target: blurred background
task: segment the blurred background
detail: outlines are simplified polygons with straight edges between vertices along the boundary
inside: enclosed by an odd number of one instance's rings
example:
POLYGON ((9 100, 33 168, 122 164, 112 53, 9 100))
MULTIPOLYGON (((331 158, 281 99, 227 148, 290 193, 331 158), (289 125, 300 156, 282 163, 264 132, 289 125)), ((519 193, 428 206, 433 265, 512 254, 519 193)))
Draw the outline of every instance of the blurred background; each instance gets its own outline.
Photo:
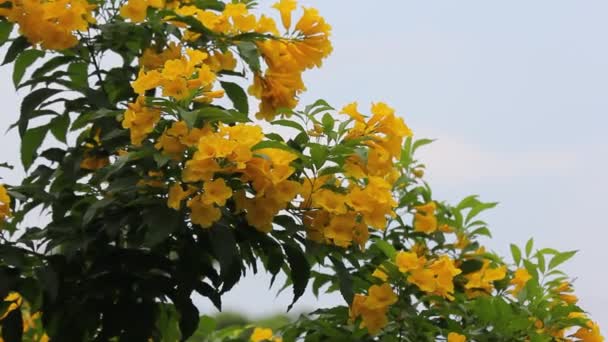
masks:
MULTIPOLYGON (((334 52, 322 69, 310 71, 304 76, 309 92, 302 96, 302 105, 323 98, 338 108, 356 99, 363 110, 375 101, 384 101, 396 108, 419 138, 436 138, 436 142, 421 151, 419 158, 428 165, 426 178, 431 184, 436 199, 454 203, 470 194, 479 194, 482 200, 501 202, 498 207, 484 214, 494 236, 486 245, 504 256, 509 256, 509 242, 523 245, 529 237, 534 237, 536 246, 581 251, 564 269, 577 279, 574 284, 581 304, 604 329, 608 329, 608 293, 604 289, 608 281, 606 247, 608 225, 603 214, 608 211, 606 170, 608 166, 608 145, 605 132, 608 128, 608 20, 608 2, 600 0, 551 0, 490 2, 481 0, 437 1, 386 0, 380 1, 352 0, 348 1, 307 0, 299 3, 317 8, 333 27, 334 52)), ((248 276, 223 298, 225 311, 239 313, 223 315, 224 320, 269 320, 279 323, 291 298, 291 291, 287 290, 277 296, 281 281, 269 290, 270 276, 259 274, 248 276)), ((14 93, 9 67, 0 68, 1 132, 18 118, 19 99, 28 92, 14 93)), ((17 166, 14 171, 2 170, 3 183, 17 182, 23 175, 19 162, 17 133, 13 131, 0 136, 0 160, 17 166)), ((317 299, 309 292, 293 309, 294 313, 344 303, 339 295, 325 295, 317 299)), ((202 313, 216 314, 214 307, 205 298, 196 298, 202 313)), ((268 11, 273 1, 262 0, 261 10, 268 11)))

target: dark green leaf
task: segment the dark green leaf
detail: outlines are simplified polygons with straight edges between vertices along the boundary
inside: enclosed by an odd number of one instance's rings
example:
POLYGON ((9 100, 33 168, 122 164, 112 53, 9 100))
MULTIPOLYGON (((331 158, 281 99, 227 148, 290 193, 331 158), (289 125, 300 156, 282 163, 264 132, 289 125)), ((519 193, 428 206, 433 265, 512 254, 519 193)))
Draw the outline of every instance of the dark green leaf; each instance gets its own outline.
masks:
POLYGON ((62 90, 49 88, 40 88, 25 96, 21 105, 21 113, 20 118, 18 122, 18 126, 19 132, 22 137, 27 129, 29 120, 32 116, 32 114, 36 108, 45 101, 54 95, 58 93, 62 92, 62 90))
POLYGON ((72 82, 73 82, 77 89, 84 88, 88 87, 88 64, 81 62, 77 62, 75 63, 71 63, 68 68, 68 74, 72 82))
POLYGON ((15 39, 8 49, 3 62, 2 65, 5 65, 14 61, 17 57, 17 56, 31 45, 28 41, 24 36, 20 36, 15 39))
POLYGON ((9 38, 10 34, 12 31, 14 24, 5 20, 4 21, 0 21, 0 46, 3 46, 9 38))
POLYGON ((258 49, 254 42, 247 41, 242 41, 237 43, 237 47, 239 54, 243 59, 249 66, 252 71, 256 73, 260 72, 261 68, 260 63, 260 54, 258 49))
POLYGON ((340 292, 343 297, 350 307, 354 298, 353 281, 352 277, 349 272, 341 261, 333 257, 330 257, 336 271, 336 274, 338 277, 340 292))
POLYGON ((68 128, 70 124, 70 118, 68 113, 58 116, 51 120, 49 124, 50 130, 54 137, 61 142, 66 143, 67 134, 68 128))
POLYGON ((144 221, 148 227, 146 231, 144 242, 145 246, 153 247, 167 239, 179 227, 180 217, 178 212, 166 206, 160 206, 147 209, 142 212, 144 219, 144 221))
POLYGON ((479 260, 474 259, 470 259, 463 262, 460 268, 462 270, 462 274, 464 275, 478 271, 483 267, 483 262, 479 260))
POLYGON ((283 246, 290 269, 290 278, 293 284, 293 289, 294 297, 292 302, 288 307, 288 311, 290 310, 300 297, 304 294, 310 277, 310 265, 301 249, 289 243, 288 243, 283 246))
POLYGON ((222 293, 226 292, 232 288, 240 278, 241 274, 240 263, 240 258, 236 240, 232 228, 217 225, 212 227, 209 231, 212 243, 213 254, 219 263, 220 269, 220 276, 223 280, 222 293))
POLYGON ((22 139, 21 146, 21 159, 24 169, 27 171, 33 162, 37 155, 37 151, 44 139, 48 131, 48 126, 41 126, 39 127, 33 128, 26 131, 22 139))
POLYGON ((244 90, 238 84, 231 82, 227 82, 224 81, 220 82, 222 87, 233 104, 235 109, 242 113, 247 114, 249 113, 248 97, 244 90))
POLYGON ((25 51, 19 55, 16 59, 14 64, 13 75, 13 82, 16 88, 21 81, 28 67, 32 65, 38 58, 44 56, 44 52, 39 50, 31 49, 25 51))

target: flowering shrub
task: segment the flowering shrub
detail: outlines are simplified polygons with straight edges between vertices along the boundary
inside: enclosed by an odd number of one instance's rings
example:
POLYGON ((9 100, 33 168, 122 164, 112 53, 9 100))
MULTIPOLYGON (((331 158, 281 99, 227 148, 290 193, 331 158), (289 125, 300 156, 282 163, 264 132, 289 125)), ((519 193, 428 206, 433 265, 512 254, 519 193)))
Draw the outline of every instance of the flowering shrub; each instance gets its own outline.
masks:
POLYGON ((14 65, 13 80, 17 89, 30 88, 14 126, 21 136, 21 161, 28 174, 21 184, 0 186, 0 285, 2 338, 6 341, 175 341, 188 339, 199 326, 199 314, 190 297, 200 293, 221 310, 221 299, 247 271, 262 267, 274 277, 284 272, 293 291, 293 305, 310 285, 314 293, 340 291, 346 305, 316 311, 274 332, 264 327, 247 326, 207 332, 207 340, 293 341, 364 340, 399 341, 602 341, 599 329, 576 303, 571 280, 557 268, 575 254, 546 248, 535 250, 531 239, 523 250, 512 244, 513 263, 483 249, 478 238, 491 235, 486 224, 476 216, 495 205, 471 196, 454 205, 434 199, 414 153, 430 140, 413 140, 411 130, 392 107, 380 101, 360 110, 356 101, 337 110, 323 100, 299 107, 298 96, 306 89, 301 74, 320 65, 331 52, 331 28, 314 8, 298 9, 295 0, 282 0, 275 4, 282 28, 270 16, 253 14, 254 1, 180 0, 3 0, 0 9, 0 43, 9 44, 3 63, 14 65), (26 218, 41 211, 47 215, 38 227, 28 227, 26 218), (57 140, 56 147, 45 147, 48 139, 57 140))

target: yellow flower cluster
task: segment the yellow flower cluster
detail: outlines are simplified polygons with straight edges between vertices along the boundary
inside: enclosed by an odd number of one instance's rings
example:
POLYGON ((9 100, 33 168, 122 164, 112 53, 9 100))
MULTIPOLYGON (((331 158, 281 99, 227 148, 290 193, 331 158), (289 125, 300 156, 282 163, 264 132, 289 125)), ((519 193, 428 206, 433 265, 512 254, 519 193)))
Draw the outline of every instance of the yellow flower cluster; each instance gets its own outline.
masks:
MULTIPOLYGON (((303 8, 303 14, 292 30, 291 25, 292 12, 297 8, 296 0, 282 0, 273 6, 280 11, 283 25, 287 31, 291 32, 292 36, 287 38, 262 40, 258 42, 258 46, 266 63, 267 68, 263 74, 256 74, 253 85, 249 89, 250 94, 261 100, 260 106, 256 117, 260 119, 272 120, 280 109, 294 109, 298 102, 298 96, 305 88, 302 78, 302 73, 308 69, 321 66, 322 60, 332 52, 333 48, 329 39, 331 28, 314 8, 303 8)), ((264 30, 271 34, 277 35, 276 27, 270 18, 261 17, 260 21, 264 20, 264 27, 260 27, 258 31, 264 30)))
POLYGON ((304 179, 302 195, 304 201, 301 208, 311 209, 304 217, 309 239, 322 243, 331 243, 346 248, 354 242, 363 247, 369 236, 368 226, 382 230, 386 229, 388 216, 395 217, 394 209, 397 204, 392 192, 395 182, 399 176, 399 171, 395 166, 395 161, 400 156, 403 139, 412 134, 401 118, 395 115, 395 111, 384 103, 378 103, 371 106, 373 115, 368 121, 357 109, 357 104, 353 103, 345 107, 342 111, 354 119, 355 123, 346 136, 346 140, 361 139, 367 148, 367 160, 363 160, 360 156, 353 154, 346 161, 344 167, 344 179, 332 175, 304 179), (331 190, 337 188, 341 191, 331 190))
POLYGON ((0 184, 0 221, 3 221, 11 215, 11 211, 10 207, 11 199, 7 192, 6 187, 5 189, 4 185, 0 184))
MULTIPOLYGON (((494 268, 490 268, 490 261, 486 259, 483 262, 482 268, 477 271, 465 275, 467 283, 465 287, 468 296, 472 298, 477 296, 491 293, 494 288, 493 282, 501 280, 506 277, 507 267, 504 265, 494 268)), ((521 272, 520 277, 525 276, 521 272)), ((517 281, 523 281, 523 277, 517 281)))
POLYGON ((129 19, 134 22, 142 22, 146 19, 148 7, 157 8, 165 8, 166 4, 165 0, 130 0, 122 6, 121 5, 120 11, 120 15, 124 18, 129 19))
POLYGON ((186 49, 187 58, 183 55, 179 58, 166 60, 161 68, 147 70, 141 69, 137 79, 132 84, 134 91, 138 94, 143 96, 147 91, 158 87, 162 87, 162 95, 174 98, 179 101, 196 96, 202 96, 194 101, 208 102, 210 99, 223 96, 223 92, 213 92, 212 88, 217 76, 204 61, 208 58, 208 54, 200 50, 186 49))
POLYGON ((253 331, 251 336, 250 337, 250 342, 262 342, 266 341, 271 342, 281 342, 284 340, 280 337, 277 337, 273 335, 273 331, 272 330, 268 328, 264 328, 256 327, 253 331))
POLYGON ((175 122, 161 137, 155 146, 176 158, 180 158, 187 147, 195 147, 196 151, 190 160, 186 160, 182 178, 183 182, 189 184, 185 191, 182 184, 175 184, 170 188, 168 204, 171 208, 180 209, 182 200, 195 195, 186 202, 192 213, 192 222, 206 228, 219 220, 222 216, 220 208, 225 206, 227 200, 234 196, 238 212, 246 212, 247 221, 258 230, 266 232, 272 230, 272 222, 276 214, 287 206, 299 192, 300 183, 287 179, 296 171, 290 164, 298 156, 287 151, 270 148, 251 150, 254 146, 262 141, 264 136, 260 127, 256 125, 239 124, 232 126, 220 125, 216 131, 209 127, 201 129, 194 128, 189 131, 184 122, 175 122), (250 184, 254 194, 249 198, 244 190, 235 193, 218 174, 225 176, 237 176, 242 183, 250 184), (203 182, 203 187, 196 187, 191 184, 203 182))
POLYGON ((31 44, 39 44, 45 49, 62 50, 78 45, 78 39, 74 36, 74 31, 86 31, 89 25, 96 22, 91 13, 95 6, 90 4, 85 0, 13 0, 13 1, 1 1, 0 16, 6 17, 7 21, 18 23, 20 33, 27 38, 31 44))
POLYGON ((122 127, 130 130, 130 136, 132 144, 136 146, 139 146, 149 133, 153 131, 156 124, 160 119, 161 113, 159 109, 148 106, 145 102, 145 96, 139 96, 134 103, 128 104, 128 107, 124 114, 124 117, 122 123, 122 127))
POLYGON ((396 265, 402 273, 408 273, 407 281, 414 284, 423 291, 428 293, 442 296, 450 300, 453 300, 454 287, 453 278, 463 271, 456 267, 452 259, 444 255, 429 263, 423 255, 419 257, 416 253, 401 251, 396 255, 395 262, 396 265))
POLYGON ((397 302, 398 298, 391 287, 387 282, 381 285, 372 285, 368 290, 368 295, 356 294, 353 299, 349 312, 350 319, 353 321, 359 317, 362 319, 360 327, 367 328, 370 334, 375 334, 388 324, 387 312, 389 307, 397 302))

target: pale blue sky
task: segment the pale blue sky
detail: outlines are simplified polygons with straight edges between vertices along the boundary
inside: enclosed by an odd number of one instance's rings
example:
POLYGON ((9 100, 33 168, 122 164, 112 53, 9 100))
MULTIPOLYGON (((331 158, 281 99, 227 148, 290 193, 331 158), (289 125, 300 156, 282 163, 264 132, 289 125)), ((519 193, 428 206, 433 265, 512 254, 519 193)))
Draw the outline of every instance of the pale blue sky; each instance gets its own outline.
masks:
MULTIPOLYGON (((565 268, 573 276, 579 278, 575 284, 581 303, 603 327, 608 327, 608 294, 603 290, 607 281, 604 247, 608 237, 606 221, 603 216, 608 207, 605 197, 608 187, 604 173, 608 165, 607 146, 603 132, 608 128, 608 48, 606 44, 608 33, 608 2, 599 0, 423 1, 390 0, 380 1, 309 0, 302 3, 317 7, 333 26, 335 51, 321 70, 310 71, 306 76, 309 92, 302 97, 302 104, 322 97, 337 107, 357 99, 364 109, 371 101, 385 101, 397 109, 418 137, 431 137, 439 140, 420 155, 429 165, 428 176, 437 199, 455 202, 472 192, 502 204, 485 216, 494 234, 494 239, 488 242, 489 247, 507 256, 509 242, 523 243, 532 235, 539 246, 581 250, 580 254, 565 268)), ((226 308, 253 314, 283 310, 291 299, 288 293, 275 300, 264 277, 255 277, 242 283, 224 299, 226 308)), ((0 70, 0 86, 4 115, 0 131, 18 117, 18 102, 10 81, 10 71, 5 67, 0 70)), ((0 158, 19 164, 14 134, 0 138, 0 145, 10 147, 0 151, 0 158)), ((312 297, 308 296, 295 310, 315 307, 312 297)), ((340 301, 335 297, 325 297, 318 305, 329 305, 340 301)), ((2 172, 12 182, 16 177, 2 172)), ((273 2, 262 0, 264 8, 273 2)))

